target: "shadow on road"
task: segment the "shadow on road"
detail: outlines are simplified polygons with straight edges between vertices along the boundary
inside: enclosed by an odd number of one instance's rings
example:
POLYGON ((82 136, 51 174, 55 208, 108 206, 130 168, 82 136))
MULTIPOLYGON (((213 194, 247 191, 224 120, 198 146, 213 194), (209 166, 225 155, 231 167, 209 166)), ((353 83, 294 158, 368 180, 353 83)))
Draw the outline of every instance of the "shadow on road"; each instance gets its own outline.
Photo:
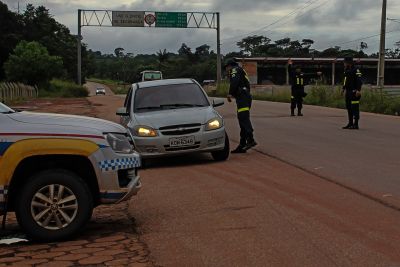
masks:
POLYGON ((142 169, 168 168, 172 168, 189 166, 202 165, 217 164, 217 162, 213 160, 210 154, 202 153, 204 154, 194 154, 175 156, 159 158, 149 159, 142 160, 142 169))

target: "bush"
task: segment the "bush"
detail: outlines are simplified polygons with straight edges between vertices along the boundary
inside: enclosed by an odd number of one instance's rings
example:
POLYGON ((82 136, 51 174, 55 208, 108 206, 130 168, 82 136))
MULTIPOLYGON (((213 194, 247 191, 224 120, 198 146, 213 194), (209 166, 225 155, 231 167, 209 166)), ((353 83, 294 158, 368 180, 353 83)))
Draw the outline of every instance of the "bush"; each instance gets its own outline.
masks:
POLYGON ((224 80, 225 81, 221 81, 217 86, 216 92, 216 96, 221 97, 226 97, 229 93, 229 89, 230 85, 228 81, 224 80))
POLYGON ((66 81, 54 79, 50 82, 49 89, 40 89, 39 92, 39 96, 42 97, 63 97, 67 98, 74 97, 86 97, 88 96, 88 92, 86 88, 69 81, 66 81))

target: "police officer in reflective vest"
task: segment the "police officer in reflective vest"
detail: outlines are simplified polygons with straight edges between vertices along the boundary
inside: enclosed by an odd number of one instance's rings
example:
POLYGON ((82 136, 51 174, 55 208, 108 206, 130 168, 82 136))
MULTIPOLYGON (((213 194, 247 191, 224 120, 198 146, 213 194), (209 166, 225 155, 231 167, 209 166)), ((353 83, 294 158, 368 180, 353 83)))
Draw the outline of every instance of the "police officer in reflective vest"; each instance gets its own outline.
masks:
POLYGON ((236 98, 237 110, 237 115, 240 127, 240 142, 238 146, 232 153, 246 153, 247 150, 257 145, 254 139, 253 134, 253 129, 252 124, 250 120, 250 112, 252 101, 252 97, 250 93, 250 82, 245 70, 239 67, 238 63, 233 60, 228 60, 225 66, 228 76, 230 79, 230 86, 229 93, 227 97, 228 102, 232 102, 232 98, 236 98))
POLYGON ((300 66, 292 67, 293 61, 289 59, 288 64, 288 72, 291 79, 291 107, 290 105, 291 111, 291 116, 295 116, 295 112, 296 106, 298 111, 297 116, 303 116, 302 112, 303 104, 303 99, 306 95, 304 86, 307 81, 306 79, 318 77, 322 74, 321 72, 313 73, 303 73, 300 66))
POLYGON ((359 129, 359 125, 360 113, 359 106, 361 97, 362 79, 361 81, 362 74, 359 69, 354 66, 354 62, 352 57, 346 57, 344 60, 345 73, 344 74, 343 90, 342 93, 345 93, 346 108, 348 112, 348 124, 342 128, 345 129, 359 129))

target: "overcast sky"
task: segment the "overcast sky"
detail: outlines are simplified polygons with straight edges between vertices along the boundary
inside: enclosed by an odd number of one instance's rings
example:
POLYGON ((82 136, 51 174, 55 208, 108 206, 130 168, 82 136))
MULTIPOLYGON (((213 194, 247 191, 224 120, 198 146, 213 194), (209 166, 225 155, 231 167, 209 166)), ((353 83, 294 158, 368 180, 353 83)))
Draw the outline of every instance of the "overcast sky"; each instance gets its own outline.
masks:
MULTIPOLYGON (((58 21, 69 27, 72 33, 77 34, 77 9, 139 10, 160 11, 209 11, 221 13, 221 25, 222 53, 237 50, 236 42, 250 33, 264 35, 273 40, 289 37, 293 39, 302 39, 306 38, 315 40, 314 49, 324 49, 337 45, 346 48, 356 49, 361 41, 345 43, 359 38, 379 34, 382 0, 201 0, 120 0, 116 1, 92 0, 20 0, 19 4, 22 12, 27 3, 46 6, 58 21)), ((105 53, 112 53, 116 47, 123 47, 126 52, 131 52, 135 54, 146 53, 153 53, 164 48, 175 53, 183 42, 193 49, 205 43, 210 45, 214 50, 216 46, 216 31, 207 29, 116 28, 96 27, 83 27, 82 33, 84 42, 93 50, 99 50, 105 53)), ((392 47, 395 42, 400 40, 400 23, 394 22, 388 22, 388 31, 395 31, 387 35, 387 47, 392 47)), ((400 18, 400 0, 388 0, 388 18, 400 18)), ((369 44, 369 53, 378 51, 379 36, 363 40, 369 44)), ((6 3, 12 11, 17 11, 18 0, 0 0, 6 3)))

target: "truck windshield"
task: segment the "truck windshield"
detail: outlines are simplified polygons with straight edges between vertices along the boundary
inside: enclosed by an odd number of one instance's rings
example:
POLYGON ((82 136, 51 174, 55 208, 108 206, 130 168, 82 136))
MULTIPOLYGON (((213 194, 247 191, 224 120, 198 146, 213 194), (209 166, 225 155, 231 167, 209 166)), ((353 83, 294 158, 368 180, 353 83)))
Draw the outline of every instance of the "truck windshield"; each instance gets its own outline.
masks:
POLYGON ((2 103, 0 101, 0 113, 3 114, 14 113, 15 111, 11 109, 2 103))
POLYGON ((144 81, 159 80, 161 79, 161 73, 157 72, 147 72, 143 73, 143 77, 144 79, 143 78, 144 81))
POLYGON ((198 85, 194 84, 178 84, 176 85, 170 85, 142 88, 136 91, 135 98, 134 102, 135 112, 146 112, 158 110, 171 109, 202 107, 209 106, 209 103, 205 95, 202 90, 198 85))

